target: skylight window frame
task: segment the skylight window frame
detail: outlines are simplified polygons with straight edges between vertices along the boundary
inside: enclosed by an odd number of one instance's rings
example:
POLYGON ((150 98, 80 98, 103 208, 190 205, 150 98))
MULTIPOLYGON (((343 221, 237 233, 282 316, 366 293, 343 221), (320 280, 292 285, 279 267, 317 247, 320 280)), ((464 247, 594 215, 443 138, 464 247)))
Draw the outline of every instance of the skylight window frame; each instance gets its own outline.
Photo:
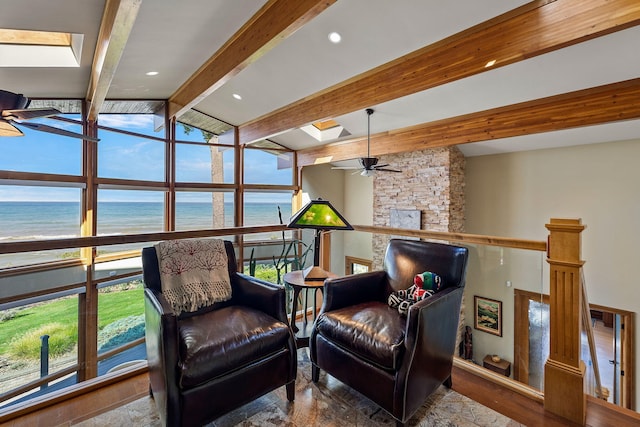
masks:
POLYGON ((0 28, 0 67, 80 67, 81 54, 84 37, 82 34, 28 30, 8 29, 0 28))

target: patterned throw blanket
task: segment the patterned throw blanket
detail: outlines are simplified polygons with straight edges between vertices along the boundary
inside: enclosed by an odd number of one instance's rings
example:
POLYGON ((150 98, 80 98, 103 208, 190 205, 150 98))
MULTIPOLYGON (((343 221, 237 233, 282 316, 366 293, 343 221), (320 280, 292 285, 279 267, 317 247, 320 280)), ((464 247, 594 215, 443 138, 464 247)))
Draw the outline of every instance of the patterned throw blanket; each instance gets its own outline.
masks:
POLYGON ((200 308, 216 302, 227 300, 231 298, 231 290, 227 258, 224 241, 217 239, 192 239, 190 240, 162 241, 155 245, 160 271, 162 292, 176 314, 195 311, 200 308))

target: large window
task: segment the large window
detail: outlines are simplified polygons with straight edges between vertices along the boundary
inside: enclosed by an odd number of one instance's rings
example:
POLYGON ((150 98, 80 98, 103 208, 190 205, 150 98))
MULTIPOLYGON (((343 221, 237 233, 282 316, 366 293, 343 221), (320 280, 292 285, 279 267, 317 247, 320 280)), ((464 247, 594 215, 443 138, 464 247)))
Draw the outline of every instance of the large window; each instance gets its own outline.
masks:
MULTIPOLYGON (((49 374, 64 373, 65 369, 72 367, 77 363, 78 323, 78 295, 70 295, 32 303, 18 301, 7 308, 0 309, 0 373, 0 394, 6 393, 49 374)), ((8 401, 0 402, 0 407, 46 393, 47 388, 58 382, 58 388, 75 384, 75 369, 71 372, 35 390, 28 390, 8 401)))
MULTIPOLYGON (((98 354, 102 355, 119 347, 141 340, 145 334, 143 285, 140 277, 106 284, 100 287, 98 295, 98 354)), ((144 341, 113 358, 102 359, 98 365, 98 374, 101 375, 118 368, 122 364, 137 360, 146 360, 146 353, 144 341)))
POLYGON ((104 130, 99 131, 100 142, 98 144, 98 176, 106 178, 116 178, 134 180, 157 181, 163 181, 165 176, 164 168, 165 160, 165 146, 163 142, 128 134, 104 130))
MULTIPOLYGON (((244 196, 244 226, 272 225, 280 224, 282 219, 282 224, 288 224, 288 219, 292 216, 291 191, 287 192, 245 192, 244 196)), ((276 233, 261 233, 245 236, 245 240, 276 240, 282 238, 282 233, 274 232, 276 233)), ((291 237, 292 232, 289 230, 284 233, 287 238, 291 237)))
MULTIPOLYGON (((81 216, 81 208, 80 204, 81 190, 76 188, 65 188, 26 186, 0 185, 0 242, 26 241, 74 237, 80 236, 81 216)), ((73 251, 62 249, 43 251, 0 255, 0 268, 13 267, 67 259, 79 256, 73 251)))
MULTIPOLYGON (((98 190, 97 225, 97 235, 125 235, 158 232, 164 231, 164 192, 160 191, 125 190, 98 190)), ((125 251, 142 248, 147 245, 144 243, 137 244, 113 245, 98 248, 98 256, 107 253, 125 251)))
POLYGON ((176 143, 176 182, 182 182, 215 183, 233 183, 234 175, 234 152, 233 147, 207 145, 205 144, 198 144, 176 143))
POLYGON ((244 151, 244 178, 246 184, 252 184, 291 185, 293 181, 292 162, 293 156, 293 152, 289 151, 285 151, 281 148, 256 148, 252 147, 247 147, 244 151))
MULTIPOLYGON (((0 170, 72 175, 82 175, 82 140, 45 132, 21 128, 25 136, 19 137, 0 137, 0 170)), ((82 133, 82 125, 51 119, 29 120, 30 123, 39 123, 58 128, 64 129, 78 133, 82 133)), ((79 119, 78 115, 64 115, 64 117, 79 119)))
POLYGON ((229 192, 177 192, 175 198, 176 202, 175 215, 175 227, 176 231, 230 227, 234 226, 234 214, 233 193, 229 192))
MULTIPOLYGON (((143 341, 144 331, 140 249, 156 242, 152 241, 125 244, 109 244, 83 249, 74 244, 76 238, 108 236, 113 243, 112 236, 118 236, 234 227, 238 223, 235 203, 238 193, 244 199, 243 223, 247 226, 272 225, 287 221, 291 215, 291 197, 293 190, 293 152, 269 141, 262 141, 244 149, 245 183, 237 182, 237 149, 232 126, 193 110, 183 114, 174 129, 166 129, 167 123, 154 122, 154 114, 166 104, 161 101, 105 101, 97 121, 97 142, 26 130, 25 137, 0 139, 0 218, 0 243, 19 241, 23 244, 69 238, 68 248, 14 253, 0 255, 0 385, 0 395, 9 390, 0 406, 32 394, 48 392, 51 381, 39 378, 43 335, 48 335, 49 373, 61 372, 59 381, 76 382, 76 370, 82 378, 96 371, 101 375, 123 363, 146 358, 143 341), (98 335, 79 341, 98 345, 78 352, 78 337, 96 330, 90 327, 97 313, 98 335), (13 348, 18 345, 28 347, 29 355, 24 357, 13 348), (88 319, 78 318, 84 312, 88 319), (175 140, 166 139, 175 133, 175 140)), ((49 125, 83 133, 82 100, 39 101, 34 107, 55 107, 66 114, 62 119, 42 119, 49 125)), ((245 258, 250 257, 250 248, 257 248, 256 259, 268 264, 282 252, 282 232, 245 235, 245 258)), ((291 244, 291 231, 286 231, 287 245, 291 244)))

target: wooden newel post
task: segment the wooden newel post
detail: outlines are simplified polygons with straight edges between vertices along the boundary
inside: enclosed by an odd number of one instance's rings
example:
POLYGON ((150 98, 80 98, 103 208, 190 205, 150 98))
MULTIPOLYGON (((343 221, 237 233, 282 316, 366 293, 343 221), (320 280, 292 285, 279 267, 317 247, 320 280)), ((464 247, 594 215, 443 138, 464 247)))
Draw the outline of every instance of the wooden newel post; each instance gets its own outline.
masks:
POLYGON ((580 269, 584 263, 581 259, 581 233, 584 229, 580 219, 552 219, 546 226, 550 233, 548 238, 547 259, 550 266, 550 355, 545 365, 544 382, 544 406, 546 410, 579 424, 584 425, 586 420, 586 396, 584 392, 585 366, 580 357, 581 348, 582 290, 580 269))

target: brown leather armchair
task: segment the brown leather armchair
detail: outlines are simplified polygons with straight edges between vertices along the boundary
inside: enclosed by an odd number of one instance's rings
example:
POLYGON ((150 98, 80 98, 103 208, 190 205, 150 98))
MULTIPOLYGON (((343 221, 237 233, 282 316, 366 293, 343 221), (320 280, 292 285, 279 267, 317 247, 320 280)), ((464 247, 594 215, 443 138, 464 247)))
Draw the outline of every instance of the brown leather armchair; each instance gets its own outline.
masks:
POLYGON ((468 254, 467 248, 431 242, 392 239, 386 250, 383 270, 325 280, 323 306, 315 322, 310 341, 310 356, 312 363, 312 380, 317 383, 321 369, 362 394, 391 414, 399 425, 404 425, 424 403, 430 394, 442 384, 451 387, 451 375, 468 254), (398 310, 389 306, 387 300, 391 292, 409 288, 415 275, 427 271, 438 274, 442 278, 443 289, 427 298, 412 305, 406 317, 399 314, 398 310))
POLYGON ((186 313, 176 316, 161 291, 160 276, 155 247, 143 248, 142 254, 145 294, 146 343, 150 381, 150 390, 159 410, 163 426, 200 426, 285 384, 288 401, 294 401, 297 358, 294 336, 286 319, 284 287, 237 273, 235 254, 231 242, 225 242, 233 298, 201 309, 193 313, 186 313))

